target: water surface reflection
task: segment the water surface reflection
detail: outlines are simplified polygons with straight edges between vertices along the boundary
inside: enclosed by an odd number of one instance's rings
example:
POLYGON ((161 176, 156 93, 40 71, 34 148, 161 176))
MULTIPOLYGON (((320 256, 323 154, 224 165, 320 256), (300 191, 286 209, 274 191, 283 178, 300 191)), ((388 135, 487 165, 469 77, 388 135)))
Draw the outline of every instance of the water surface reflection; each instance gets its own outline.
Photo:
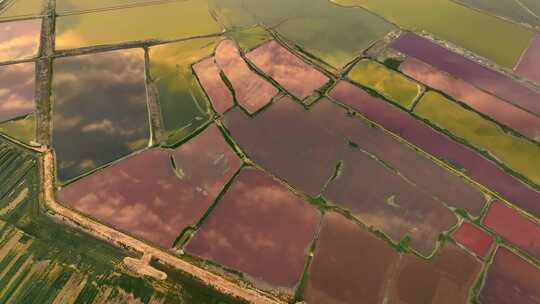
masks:
POLYGON ((304 267, 306 256, 320 221, 320 212, 278 182, 258 169, 244 169, 234 181, 231 187, 220 201, 186 248, 187 252, 201 256, 246 273, 261 285, 268 284, 291 291, 299 281, 304 267))
POLYGON ((55 59, 53 67, 53 145, 56 151, 58 180, 64 182, 147 146, 149 138, 149 129, 143 51, 139 49, 133 49, 55 59))
POLYGON ((130 234, 166 248, 170 247, 183 228, 189 225, 194 225, 200 219, 228 181, 239 168, 242 163, 230 148, 216 127, 211 126, 202 133, 175 150, 161 149, 148 150, 124 160, 67 186, 59 192, 59 199, 68 206, 130 234))
POLYGON ((370 95, 361 89, 345 81, 341 81, 330 93, 331 97, 351 107, 367 118, 377 123, 434 156, 444 160, 456 168, 463 171, 477 181, 505 197, 513 203, 536 215, 540 215, 540 205, 536 202, 540 201, 540 193, 508 174, 494 163, 484 158, 472 150, 452 140, 445 135, 434 130, 424 123, 384 101, 370 95))
POLYGON ((270 41, 245 55, 248 59, 265 73, 276 81, 284 88, 296 97, 302 100, 310 95, 329 81, 328 77, 293 54, 288 50, 275 41, 270 41))
POLYGON ((35 84, 35 67, 34 63, 22 63, 13 65, 0 66, 0 122, 23 116, 29 114, 34 111, 36 106, 34 100, 35 84))
POLYGON ((37 55, 40 41, 41 23, 41 19, 34 19, 32 20, 26 20, 0 23, 0 61, 7 61, 27 59, 35 57, 37 55))

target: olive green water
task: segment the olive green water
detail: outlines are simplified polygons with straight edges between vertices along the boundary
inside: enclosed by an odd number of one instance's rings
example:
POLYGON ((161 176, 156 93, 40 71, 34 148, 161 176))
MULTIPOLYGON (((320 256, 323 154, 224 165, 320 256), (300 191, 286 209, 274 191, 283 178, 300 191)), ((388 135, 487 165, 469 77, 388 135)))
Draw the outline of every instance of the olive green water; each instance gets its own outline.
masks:
POLYGON ((330 0, 335 3, 347 7, 362 7, 404 28, 411 30, 424 30, 442 39, 447 40, 459 46, 489 59, 498 64, 511 68, 515 65, 524 50, 528 45, 534 34, 531 30, 513 23, 468 8, 448 0, 387 0, 383 1, 377 0, 330 0))

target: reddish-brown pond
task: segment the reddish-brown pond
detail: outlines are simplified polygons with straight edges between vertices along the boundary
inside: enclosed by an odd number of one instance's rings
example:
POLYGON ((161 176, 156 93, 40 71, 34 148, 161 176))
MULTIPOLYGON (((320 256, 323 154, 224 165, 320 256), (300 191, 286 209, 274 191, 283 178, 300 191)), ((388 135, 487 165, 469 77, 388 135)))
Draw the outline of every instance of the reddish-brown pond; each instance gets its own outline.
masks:
POLYGON ((527 219, 524 215, 520 214, 515 210, 500 202, 494 202, 490 207, 484 221, 484 225, 498 234, 510 242, 518 246, 540 260, 540 226, 536 224, 531 220, 527 219))
POLYGON ((332 98, 350 107, 364 116, 373 121, 434 156, 445 161, 457 169, 462 171, 480 183, 503 196, 513 203, 535 215, 540 215, 540 193, 508 174, 495 164, 474 151, 452 140, 444 134, 436 131, 407 113, 381 99, 373 97, 360 88, 346 81, 342 81, 329 93, 332 98))
POLYGON ((432 260, 426 261, 410 255, 404 255, 399 268, 393 279, 393 287, 389 294, 388 303, 397 304, 447 304, 468 303, 470 290, 472 289, 478 278, 481 267, 480 261, 456 245, 447 242, 432 260))
POLYGON ((472 224, 465 221, 458 229, 453 236, 456 241, 480 257, 484 257, 487 255, 493 244, 493 240, 491 236, 484 231, 472 224))
POLYGON ((157 149, 148 150, 124 160, 67 186, 59 191, 59 199, 68 206, 134 236, 164 247, 169 248, 185 226, 196 224, 216 198, 224 186, 239 168, 242 163, 228 145, 219 130, 212 125, 202 133, 175 150, 157 149))
POLYGON ((344 139, 337 138, 327 131, 300 105, 290 98, 282 98, 260 113, 253 119, 236 108, 225 115, 224 123, 231 133, 233 138, 252 160, 279 177, 285 180, 298 189, 314 196, 320 193, 325 183, 334 173, 338 160, 338 156, 346 143, 344 139))
POLYGON ((435 244, 441 232, 449 229, 456 224, 457 220, 455 215, 431 196, 392 171, 359 149, 352 149, 342 155, 343 165, 337 178, 330 183, 324 193, 324 197, 331 202, 351 210, 363 223, 372 226, 386 234, 396 242, 408 235, 412 238, 411 245, 417 251, 426 256, 430 255, 435 248, 435 244))
POLYGON ((360 149, 364 150, 380 159, 431 195, 441 200, 449 206, 465 209, 476 216, 478 216, 485 201, 484 196, 480 190, 468 183, 462 178, 437 164, 426 156, 420 153, 403 142, 398 141, 395 137, 377 127, 372 126, 362 119, 354 118, 347 114, 346 110, 338 106, 327 99, 320 99, 310 110, 310 115, 314 116, 329 130, 340 136, 346 137, 350 141, 357 145, 360 149))
POLYGON ((324 215, 322 227, 317 244, 314 258, 309 271, 305 292, 305 300, 311 304, 330 304, 357 303, 358 299, 362 299, 361 303, 370 304, 382 303, 386 288, 391 282, 390 278, 399 260, 399 254, 386 242, 377 238, 354 222, 337 213, 329 212, 324 215))
POLYGON ((511 251, 504 247, 500 247, 497 251, 494 260, 488 269, 485 284, 480 294, 480 299, 481 303, 492 304, 535 304, 539 303, 540 295, 540 270, 536 267, 511 251))
POLYGON ((248 168, 243 170, 209 216, 203 223, 200 229, 186 247, 186 252, 212 260, 245 273, 253 279, 255 283, 262 287, 278 287, 290 292, 300 280, 303 271, 308 251, 320 223, 320 212, 315 208, 294 194, 279 182, 257 169, 248 168))

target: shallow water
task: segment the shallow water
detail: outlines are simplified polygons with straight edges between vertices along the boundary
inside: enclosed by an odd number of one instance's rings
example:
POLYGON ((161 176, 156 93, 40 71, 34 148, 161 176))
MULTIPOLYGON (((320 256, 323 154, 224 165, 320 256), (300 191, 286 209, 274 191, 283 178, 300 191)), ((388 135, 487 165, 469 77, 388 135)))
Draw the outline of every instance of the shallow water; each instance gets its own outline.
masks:
POLYGON ((268 27, 275 27, 277 33, 295 45, 327 64, 332 69, 340 69, 355 58, 374 41, 383 37, 395 28, 389 23, 380 17, 361 9, 351 9, 340 7, 327 0, 299 0, 295 1, 281 0, 250 1, 234 0, 211 0, 210 5, 215 11, 219 21, 229 29, 253 25, 261 23, 268 27), (354 35, 350 34, 351 30, 355 31, 354 35))
POLYGON ((194 225, 199 221, 229 180, 240 167, 241 162, 227 144, 217 127, 211 126, 201 134, 174 150, 166 149, 151 149, 131 157, 65 187, 59 193, 59 200, 68 206, 130 234, 165 248, 170 248, 175 240, 188 225, 194 225))
POLYGON ((434 125, 446 130, 455 136, 464 139, 472 146, 489 153, 500 162, 512 170, 528 179, 532 182, 540 186, 540 147, 526 139, 505 132, 499 126, 475 113, 467 110, 438 93, 431 91, 423 96, 413 111, 420 117, 429 121, 434 125))
POLYGON ((213 57, 210 57, 194 65, 193 64, 193 69, 202 87, 208 96, 215 110, 219 113, 223 113, 234 106, 234 100, 231 92, 222 79, 220 74, 221 72, 213 57))
POLYGON ((20 60, 33 58, 37 56, 40 41, 41 25, 41 19, 28 20, 7 22, 0 23, 0 62, 20 60))
POLYGON ((12 119, 30 114, 34 111, 36 107, 34 99, 35 87, 35 67, 34 63, 23 63, 14 65, 0 66, 0 122, 6 121, 12 119))
POLYGON ((239 105, 251 114, 256 112, 268 104, 279 91, 268 81, 250 69, 248 65, 240 55, 240 51, 236 43, 232 40, 228 39, 221 42, 216 49, 215 55, 216 63, 230 82, 235 94, 235 97, 239 105))
POLYGON ((192 239, 187 245, 185 250, 189 253, 194 254, 246 273, 259 286, 269 285, 276 288, 282 288, 289 292, 298 284, 303 271, 306 257, 320 222, 320 214, 318 210, 294 194, 278 182, 260 170, 250 168, 242 170, 229 189, 192 239))
POLYGON ((181 141, 210 121, 210 106, 202 88, 197 79, 191 66, 210 56, 222 38, 202 38, 152 47, 149 51, 151 77, 157 90, 159 105, 164 128, 168 138, 166 143, 173 145, 181 141))
POLYGON ((301 105, 290 98, 286 97, 277 101, 252 119, 238 108, 234 109, 226 114, 223 122, 235 141, 251 159, 264 168, 279 177, 285 180, 298 190, 313 196, 319 194, 326 183, 333 175, 339 159, 339 153, 346 145, 346 141, 334 136, 322 128, 316 120, 308 114, 301 105))
POLYGON ((540 259, 540 227, 532 221, 528 219, 523 215, 501 202, 494 201, 491 205, 483 221, 483 222, 486 227, 500 235, 509 242, 519 247, 538 259, 540 259))
POLYGON ((310 115, 314 116, 328 130, 339 136, 343 136, 353 143, 360 149, 372 155, 392 168, 432 196, 440 200, 449 206, 466 210, 474 216, 478 216, 485 202, 485 198, 480 190, 465 181, 457 175, 451 173, 445 168, 437 164, 432 160, 380 129, 369 124, 362 119, 351 117, 345 110, 326 99, 320 99, 310 110, 310 115))
POLYGON ((188 1, 177 1, 149 6, 140 6, 115 10, 102 11, 93 13, 80 14, 61 16, 56 19, 56 49, 68 49, 127 42, 153 39, 164 40, 178 39, 211 34, 223 31, 209 13, 206 1, 190 0, 188 1))
MULTIPOLYGON (((11 3, 5 3, 8 5, 0 10, 0 20, 5 19, 13 19, 33 17, 41 15, 43 12, 43 7, 45 4, 43 0, 16 0, 14 1, 10 1, 11 3)), ((10 0, 5 0, 7 2, 10 0)))
POLYGON ((488 270, 485 284, 480 294, 480 299, 483 303, 504 304, 518 303, 529 304, 537 303, 540 296, 540 270, 536 267, 505 247, 500 247, 497 252, 489 270, 488 270))
POLYGON ((416 257, 408 255, 404 256, 402 260, 393 280, 394 284, 389 292, 388 303, 413 304, 443 304, 466 303, 469 299, 469 291, 474 285, 480 273, 482 265, 477 259, 456 245, 447 242, 435 256, 429 261, 421 260, 416 257))
POLYGON ((407 109, 411 109, 414 103, 422 92, 422 86, 415 82, 394 71, 387 68, 383 65, 374 61, 368 60, 362 60, 355 64, 348 74, 348 78, 355 82, 378 92, 378 93, 399 105, 407 109))
POLYGON ((536 215, 540 214, 540 207, 537 203, 540 199, 540 193, 534 190, 509 174, 492 162, 486 159, 474 151, 452 140, 446 136, 434 130, 424 123, 417 120, 412 116, 392 105, 380 99, 375 98, 356 86, 345 81, 341 81, 328 95, 334 99, 352 108, 361 114, 434 156, 445 161, 455 168, 462 171, 480 183, 495 191, 516 205, 536 215))
POLYGON ((340 303, 353 303, 360 298, 363 303, 382 303, 386 289, 390 284, 389 278, 397 265, 400 257, 399 253, 382 240, 377 238, 357 224, 337 213, 329 212, 324 215, 321 231, 317 243, 314 258, 309 270, 305 293, 305 299, 308 303, 317 304, 340 303))
POLYGON ((537 34, 531 43, 521 59, 521 60, 516 68, 516 73, 521 76, 540 84, 540 34, 537 34))
POLYGON ((511 68, 515 65, 534 34, 531 30, 509 22, 467 8, 449 0, 388 0, 384 1, 374 0, 330 0, 335 3, 346 6, 360 6, 381 16, 409 30, 424 30, 434 35, 438 38, 446 40, 486 58, 498 64, 511 68))
POLYGON ((311 95, 316 90, 320 88, 328 82, 329 78, 319 71, 297 57, 284 47, 275 41, 271 41, 246 54, 246 58, 252 62, 257 68, 261 69, 264 73, 277 82, 286 90, 296 97, 302 100, 311 95))
POLYGON ((416 59, 409 57, 405 62, 400 65, 400 70, 407 75, 433 88, 439 90, 457 100, 466 104, 477 111, 488 116, 522 134, 531 139, 540 141, 540 118, 492 95, 485 92, 475 87, 460 79, 451 76, 428 65, 416 59))
POLYGON ((442 47, 426 39, 410 33, 406 33, 396 40, 391 45, 392 48, 420 60, 454 76, 470 83, 524 109, 536 114, 540 114, 540 103, 536 102, 540 99, 540 92, 527 88, 510 78, 500 73, 490 69, 449 50, 442 47))
POLYGON ((348 209, 363 223, 384 233, 397 243, 408 235, 411 239, 411 247, 425 256, 429 256, 434 250, 438 237, 441 232, 449 229, 457 223, 457 217, 449 210, 428 194, 412 184, 405 179, 361 151, 354 149, 349 149, 341 158, 343 164, 339 174, 336 179, 330 182, 323 195, 329 202, 348 209))
POLYGON ((52 86, 53 96, 53 146, 56 153, 58 178, 60 182, 65 182, 147 146, 149 142, 149 128, 144 67, 144 55, 142 49, 131 49, 88 55, 61 58, 54 60, 54 73, 52 86))

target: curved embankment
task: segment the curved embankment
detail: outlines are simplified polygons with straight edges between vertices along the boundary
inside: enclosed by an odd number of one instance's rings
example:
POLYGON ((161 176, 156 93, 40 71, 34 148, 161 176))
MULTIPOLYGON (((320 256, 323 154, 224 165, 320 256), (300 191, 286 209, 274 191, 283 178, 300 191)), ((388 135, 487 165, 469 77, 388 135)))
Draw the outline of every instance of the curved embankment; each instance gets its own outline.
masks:
POLYGON ((242 287, 222 277, 191 264, 181 259, 118 231, 96 222, 78 213, 63 206, 56 201, 54 190, 54 177, 55 163, 53 151, 49 150, 44 152, 40 160, 40 174, 42 175, 43 197, 46 207, 53 212, 69 221, 74 223, 81 227, 94 236, 122 247, 130 248, 142 253, 147 259, 151 256, 156 258, 169 265, 192 275, 206 284, 215 288, 219 291, 228 295, 242 299, 255 304, 278 304, 282 302, 270 298, 254 290, 242 287))

